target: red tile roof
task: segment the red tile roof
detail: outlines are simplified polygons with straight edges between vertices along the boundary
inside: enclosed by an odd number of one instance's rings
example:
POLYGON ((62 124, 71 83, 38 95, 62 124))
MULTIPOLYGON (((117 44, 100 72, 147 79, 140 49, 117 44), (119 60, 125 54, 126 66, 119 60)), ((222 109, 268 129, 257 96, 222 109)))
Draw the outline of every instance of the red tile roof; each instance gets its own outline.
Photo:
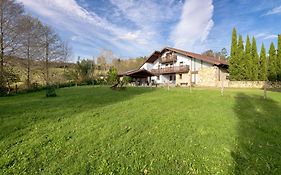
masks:
POLYGON ((156 59, 157 61, 158 57, 166 51, 172 51, 180 54, 186 56, 191 57, 196 59, 201 60, 208 63, 216 65, 228 65, 227 61, 223 60, 220 60, 214 57, 207 56, 195 53, 189 52, 182 50, 174 48, 169 47, 165 47, 160 51, 156 51, 151 54, 148 58, 145 63, 147 62, 149 63, 153 63, 156 59))

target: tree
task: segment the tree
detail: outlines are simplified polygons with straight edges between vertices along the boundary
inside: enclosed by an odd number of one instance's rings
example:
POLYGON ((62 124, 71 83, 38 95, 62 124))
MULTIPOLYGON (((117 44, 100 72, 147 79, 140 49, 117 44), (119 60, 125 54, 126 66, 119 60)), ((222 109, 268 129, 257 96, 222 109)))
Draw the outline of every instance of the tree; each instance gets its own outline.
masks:
POLYGON ((258 80, 259 72, 259 58, 257 50, 256 41, 255 37, 253 37, 252 40, 251 54, 252 58, 252 62, 253 64, 251 65, 252 69, 252 76, 251 80, 253 81, 257 81, 258 80))
POLYGON ((65 73, 66 69, 65 71, 66 67, 66 64, 69 60, 72 55, 72 49, 67 42, 63 42, 62 45, 62 58, 61 60, 63 64, 64 72, 65 73))
POLYGON ((42 34, 43 34, 41 39, 43 55, 44 61, 43 59, 44 70, 43 74, 44 74, 45 81, 47 86, 50 84, 50 74, 49 70, 50 62, 57 60, 62 59, 62 47, 62 43, 60 39, 54 30, 49 27, 50 26, 45 25, 42 30, 42 34))
POLYGON ((40 43, 40 39, 41 35, 42 35, 41 30, 43 26, 39 20, 27 15, 23 17, 21 21, 22 30, 21 45, 22 45, 19 53, 18 53, 20 57, 25 58, 26 58, 27 62, 26 66, 27 70, 27 77, 26 82, 28 89, 30 88, 31 80, 31 71, 32 61, 34 61, 36 57, 38 57, 40 43))
POLYGON ((275 48, 273 43, 271 43, 269 53, 269 58, 268 62, 269 60, 268 69, 268 79, 271 81, 275 81, 277 80, 276 65, 276 53, 275 48))
POLYGON ((281 81, 281 34, 278 35, 278 41, 277 54, 276 67, 277 65, 276 69, 278 82, 279 81, 281 81))
POLYGON ((238 70, 237 57, 237 46, 238 48, 237 41, 237 35, 235 27, 234 29, 233 27, 232 36, 231 53, 229 63, 229 72, 232 80, 237 80, 237 75, 239 74, 238 70))
POLYGON ((235 71, 237 71, 236 80, 240 80, 238 81, 245 79, 246 74, 245 65, 244 54, 244 50, 243 39, 241 35, 239 35, 239 39, 237 48, 236 57, 237 70, 235 71))
POLYGON ((5 60, 4 62, 5 57, 9 56, 13 53, 19 48, 20 37, 20 18, 21 18, 24 11, 23 7, 21 4, 17 3, 13 0, 1 0, 0 3, 0 94, 6 93, 5 92, 6 83, 7 81, 5 75, 6 75, 4 65, 5 60))
POLYGON ((245 79, 248 80, 252 80, 252 69, 253 61, 251 55, 251 46, 250 37, 247 35, 245 50, 245 54, 244 56, 246 65, 245 63, 245 67, 246 73, 245 79))
POLYGON ((83 59, 82 61, 78 61, 77 64, 79 72, 79 77, 80 77, 82 82, 84 82, 90 80, 91 78, 93 63, 93 62, 94 61, 90 60, 83 59))
POLYGON ((267 64, 266 55, 266 51, 263 43, 262 46, 260 54, 260 67, 259 76, 259 80, 264 81, 268 80, 267 79, 267 64))
POLYGON ((202 53, 202 55, 213 57, 215 57, 215 52, 214 51, 210 49, 211 50, 208 50, 202 53))
POLYGON ((119 81, 119 79, 117 71, 115 67, 111 67, 108 72, 107 75, 107 80, 108 84, 112 84, 110 85, 117 84, 119 81))

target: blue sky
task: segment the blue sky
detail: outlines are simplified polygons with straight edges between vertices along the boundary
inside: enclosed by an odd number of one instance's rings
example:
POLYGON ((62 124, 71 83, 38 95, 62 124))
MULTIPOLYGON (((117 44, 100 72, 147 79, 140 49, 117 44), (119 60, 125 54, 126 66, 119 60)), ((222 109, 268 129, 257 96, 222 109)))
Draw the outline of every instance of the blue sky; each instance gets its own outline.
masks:
POLYGON ((112 50, 117 57, 125 58, 150 55, 154 50, 158 50, 166 46, 174 47, 198 53, 210 49, 218 51, 225 47, 229 51, 232 27, 236 27, 239 34, 242 34, 245 40, 246 35, 255 36, 257 40, 258 47, 260 48, 262 41, 268 49, 270 42, 277 42, 277 34, 281 32, 281 0, 172 0, 70 0, 16 0, 24 4, 26 11, 54 28, 59 34, 63 40, 67 41, 72 48, 74 53, 73 60, 76 60, 77 56, 88 58, 97 57, 102 49, 112 50))

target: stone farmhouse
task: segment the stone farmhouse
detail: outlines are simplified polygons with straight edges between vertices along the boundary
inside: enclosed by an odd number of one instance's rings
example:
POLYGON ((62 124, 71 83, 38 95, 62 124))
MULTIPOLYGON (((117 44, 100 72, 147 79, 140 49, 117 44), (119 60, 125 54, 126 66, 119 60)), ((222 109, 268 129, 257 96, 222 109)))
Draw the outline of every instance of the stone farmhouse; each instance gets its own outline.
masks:
POLYGON ((160 85, 183 86, 193 85, 198 86, 220 86, 224 82, 228 82, 229 75, 227 70, 228 68, 228 64, 225 60, 221 60, 216 58, 207 56, 169 47, 165 47, 160 51, 154 51, 148 58, 140 67, 139 69, 126 72, 120 75, 123 76, 129 76, 133 78, 134 82, 138 85, 160 85))

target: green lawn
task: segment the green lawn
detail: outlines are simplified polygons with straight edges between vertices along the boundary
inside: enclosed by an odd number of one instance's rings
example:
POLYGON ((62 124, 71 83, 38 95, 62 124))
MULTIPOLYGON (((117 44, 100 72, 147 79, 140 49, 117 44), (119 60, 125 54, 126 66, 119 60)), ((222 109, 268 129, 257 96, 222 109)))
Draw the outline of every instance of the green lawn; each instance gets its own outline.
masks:
POLYGON ((193 89, 191 94, 188 89, 172 89, 128 88, 124 91, 113 91, 106 87, 87 87, 67 88, 58 90, 58 97, 50 98, 45 98, 43 92, 0 98, 0 174, 116 174, 272 174, 281 174, 281 92, 268 92, 269 100, 262 100, 263 91, 255 90, 227 89, 221 98, 219 89, 193 89))

